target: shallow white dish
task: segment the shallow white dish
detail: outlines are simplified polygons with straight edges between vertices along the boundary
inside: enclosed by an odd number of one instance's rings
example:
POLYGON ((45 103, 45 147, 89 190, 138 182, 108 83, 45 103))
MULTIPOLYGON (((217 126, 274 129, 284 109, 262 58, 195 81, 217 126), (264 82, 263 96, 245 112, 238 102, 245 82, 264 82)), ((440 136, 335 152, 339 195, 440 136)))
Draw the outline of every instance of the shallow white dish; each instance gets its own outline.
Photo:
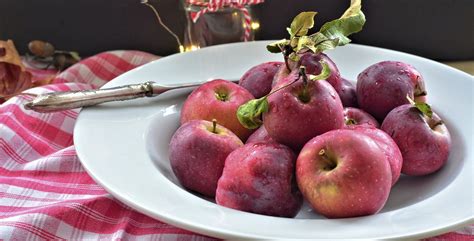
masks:
MULTIPOLYGON (((125 102, 109 103, 82 110, 75 126, 74 141, 78 155, 84 167, 93 178, 115 197, 144 214, 185 229, 220 238, 284 238, 289 239, 308 238, 339 239, 366 238, 382 239, 399 238, 418 238, 437 235, 474 222, 473 199, 474 130, 473 77, 452 68, 424 58, 389 50, 352 44, 326 53, 334 60, 344 77, 355 80, 358 73, 373 63, 385 60, 398 60, 414 65, 424 77, 432 106, 445 120, 453 138, 453 148, 447 165, 436 174, 415 178, 403 177, 392 190, 388 202, 379 214, 366 217, 330 220, 313 213, 306 204, 295 219, 279 218, 243 212, 222 207, 183 189, 171 171, 168 159, 168 142, 178 125, 180 107, 190 89, 170 92, 156 98, 141 99, 125 102)), ((158 60, 123 74, 103 87, 110 87, 148 81, 154 81, 165 84, 190 82, 215 78, 238 79, 250 67, 266 61, 281 61, 281 55, 268 53, 265 48, 266 42, 252 42, 231 44, 205 48, 198 51, 174 55, 158 60)))

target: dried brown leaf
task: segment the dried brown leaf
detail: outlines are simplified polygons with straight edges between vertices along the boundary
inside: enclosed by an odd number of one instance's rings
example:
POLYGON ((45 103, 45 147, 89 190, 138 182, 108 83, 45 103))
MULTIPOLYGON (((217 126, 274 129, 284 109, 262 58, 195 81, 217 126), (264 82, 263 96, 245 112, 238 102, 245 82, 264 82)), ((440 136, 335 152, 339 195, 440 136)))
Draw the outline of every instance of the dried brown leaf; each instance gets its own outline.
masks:
POLYGON ((12 40, 6 41, 0 41, 0 103, 2 99, 6 99, 32 86, 31 77, 31 73, 28 72, 22 63, 20 56, 17 51, 12 40))

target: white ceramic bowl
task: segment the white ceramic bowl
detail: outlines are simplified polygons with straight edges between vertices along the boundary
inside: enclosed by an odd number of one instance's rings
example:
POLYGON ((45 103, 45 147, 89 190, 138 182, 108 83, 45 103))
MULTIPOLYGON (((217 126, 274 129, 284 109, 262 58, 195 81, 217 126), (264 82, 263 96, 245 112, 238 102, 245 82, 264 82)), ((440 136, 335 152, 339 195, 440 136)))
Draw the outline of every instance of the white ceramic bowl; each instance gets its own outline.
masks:
MULTIPOLYGON (((271 217, 238 211, 219 206, 182 188, 170 168, 168 157, 168 144, 173 132, 178 128, 179 112, 188 90, 170 92, 156 98, 141 99, 125 102, 109 103, 82 110, 75 126, 74 141, 79 158, 90 175, 109 192, 118 199, 139 211, 150 216, 185 229, 220 238, 324 238, 328 239, 369 238, 379 239, 398 238, 419 238, 439 234, 473 222, 473 179, 474 147, 473 142, 474 106, 473 102, 474 86, 473 77, 442 64, 424 58, 389 50, 353 44, 327 52, 337 65, 344 77, 355 80, 358 73, 370 65, 380 61, 389 60, 403 61, 416 67, 425 79, 432 107, 445 121, 452 135, 452 151, 447 164, 437 173, 422 177, 402 177, 392 190, 388 202, 380 213, 367 217, 328 220, 316 214, 305 204, 295 219, 271 217)), ((238 79, 248 68, 263 62, 281 60, 281 55, 266 52, 265 45, 270 42, 252 42, 231 44, 205 48, 198 51, 166 57, 130 71, 109 82, 105 87, 150 81, 168 84, 202 81, 215 78, 238 79)))

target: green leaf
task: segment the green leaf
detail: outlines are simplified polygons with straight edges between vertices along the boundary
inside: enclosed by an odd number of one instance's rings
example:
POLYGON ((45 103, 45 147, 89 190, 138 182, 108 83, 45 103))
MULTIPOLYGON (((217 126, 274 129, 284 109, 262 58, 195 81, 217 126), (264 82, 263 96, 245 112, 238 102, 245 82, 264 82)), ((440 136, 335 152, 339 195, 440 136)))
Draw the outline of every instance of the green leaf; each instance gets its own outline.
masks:
POLYGON ((313 81, 321 80, 325 80, 331 75, 331 71, 328 64, 325 61, 321 60, 320 63, 322 67, 320 74, 316 75, 309 75, 309 79, 313 81))
POLYGON ((272 43, 268 45, 267 46, 267 50, 272 53, 278 53, 282 52, 282 47, 288 44, 289 44, 289 40, 283 39, 272 43))
POLYGON ((299 38, 300 37, 292 37, 290 40, 290 46, 293 50, 294 49, 298 46, 299 38))
POLYGON ((337 46, 342 46, 348 44, 350 41, 350 39, 346 37, 357 32, 361 31, 365 23, 365 16, 361 10, 361 0, 351 0, 351 5, 340 18, 326 23, 322 26, 319 32, 329 39, 331 40, 338 39, 337 46))
POLYGON ((422 102, 416 102, 407 95, 407 98, 411 105, 420 111, 421 113, 429 118, 432 118, 433 113, 430 105, 426 103, 422 102))
POLYGON ((339 39, 335 39, 329 40, 329 39, 325 41, 320 43, 321 44, 316 45, 314 53, 320 53, 326 50, 328 50, 336 48, 338 45, 339 47, 339 39))
POLYGON ((303 36, 299 38, 298 37, 298 42, 296 48, 296 52, 299 53, 303 52, 308 49, 314 52, 316 50, 315 46, 315 42, 309 37, 307 36, 303 36))
POLYGON ((299 55, 294 52, 292 52, 288 57, 289 59, 295 62, 298 62, 300 59, 299 55))
POLYGON ((339 44, 339 39, 330 39, 323 34, 319 32, 316 33, 308 37, 314 42, 314 53, 319 53, 324 51, 327 50, 336 48, 339 44))
POLYGON ((250 129, 255 129, 259 127, 263 123, 261 118, 263 113, 268 112, 268 101, 266 96, 258 99, 253 99, 242 105, 238 108, 237 113, 237 117, 239 121, 245 128, 250 129))
POLYGON ((318 12, 302 12, 296 16, 293 20, 291 24, 289 29, 287 29, 291 37, 292 38, 296 36, 297 37, 303 36, 307 34, 309 29, 313 28, 314 24, 314 18, 317 13, 318 12))
POLYGON ((420 102, 416 102, 415 105, 416 108, 429 118, 432 118, 433 113, 430 106, 426 103, 420 102))

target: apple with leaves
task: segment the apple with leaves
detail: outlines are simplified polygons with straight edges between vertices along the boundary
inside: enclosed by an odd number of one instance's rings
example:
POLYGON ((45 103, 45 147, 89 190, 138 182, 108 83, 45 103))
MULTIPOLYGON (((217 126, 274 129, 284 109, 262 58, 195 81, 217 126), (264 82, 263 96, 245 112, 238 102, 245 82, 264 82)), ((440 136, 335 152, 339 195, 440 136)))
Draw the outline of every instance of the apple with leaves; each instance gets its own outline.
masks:
POLYGON ((214 197, 218 181, 222 174, 224 166, 225 160, 230 153, 243 145, 242 141, 233 133, 229 129, 217 124, 216 119, 212 122, 201 120, 192 120, 182 125, 174 134, 169 145, 169 157, 172 170, 182 185, 188 189, 202 194, 207 196, 214 197))
POLYGON ((445 124, 439 116, 433 112, 428 104, 420 102, 416 102, 411 99, 407 98, 410 103, 397 107, 390 112, 382 123, 381 129, 390 135, 399 147, 403 157, 403 164, 401 172, 408 175, 426 175, 437 171, 447 162, 451 147, 451 139, 450 134, 445 124))
POLYGON ((187 97, 182 108, 180 122, 183 124, 189 121, 198 119, 211 121, 215 118, 220 125, 224 126, 229 129, 244 141, 248 138, 253 131, 242 126, 236 116, 236 113, 239 106, 254 98, 251 93, 244 88, 232 82, 220 79, 207 82, 196 89, 187 97))
POLYGON ((319 75, 307 75, 305 66, 301 65, 296 69, 292 69, 291 65, 300 61, 300 56, 311 54, 319 55, 326 50, 345 45, 350 42, 348 35, 360 31, 365 22, 365 17, 361 10, 361 0, 352 0, 351 5, 340 18, 324 24, 319 31, 308 36, 308 31, 314 27, 314 18, 317 12, 302 12, 294 18, 288 30, 291 39, 284 39, 268 45, 267 50, 273 53, 282 53, 286 64, 275 74, 273 90, 268 94, 258 99, 252 100, 239 107, 237 115, 242 125, 251 129, 257 128, 263 123, 270 136, 276 141, 289 146, 297 150, 303 146, 305 142, 315 136, 330 130, 341 128, 344 124, 341 101, 335 89, 326 80, 331 74, 331 65, 323 60, 317 63, 319 75))
POLYGON ((268 97, 269 111, 263 114, 263 123, 270 137, 276 141, 291 147, 295 150, 299 150, 307 141, 316 136, 331 130, 342 128, 344 125, 343 106, 334 88, 326 80, 310 80, 306 74, 303 73, 298 76, 291 74, 283 81, 275 87, 277 89, 287 85, 289 86, 278 91, 268 97))
POLYGON ((344 127, 343 106, 333 87, 325 80, 329 74, 329 67, 323 62, 323 72, 316 76, 312 75, 306 75, 303 66, 298 72, 294 71, 284 80, 272 90, 269 95, 249 102, 243 106, 239 107, 238 114, 239 121, 245 126, 251 128, 256 128, 262 124, 261 116, 263 115, 263 124, 269 135, 272 139, 279 143, 287 145, 295 150, 299 150, 306 142, 315 136, 334 129, 338 129, 344 127))

